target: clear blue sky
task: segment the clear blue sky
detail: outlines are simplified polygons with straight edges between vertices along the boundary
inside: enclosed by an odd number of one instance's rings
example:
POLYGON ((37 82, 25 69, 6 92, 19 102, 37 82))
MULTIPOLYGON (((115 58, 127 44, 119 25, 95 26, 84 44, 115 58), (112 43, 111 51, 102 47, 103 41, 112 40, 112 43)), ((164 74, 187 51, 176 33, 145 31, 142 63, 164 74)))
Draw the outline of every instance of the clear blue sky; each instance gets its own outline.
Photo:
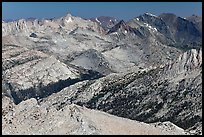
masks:
POLYGON ((153 14, 158 15, 162 13, 174 13, 179 16, 184 17, 194 14, 202 16, 202 2, 2 2, 2 15, 3 19, 16 19, 33 17, 38 18, 48 18, 59 17, 63 16, 69 12, 74 16, 79 16, 83 18, 88 18, 95 17, 103 15, 108 16, 112 16, 121 19, 128 20, 144 13, 149 12, 153 14))

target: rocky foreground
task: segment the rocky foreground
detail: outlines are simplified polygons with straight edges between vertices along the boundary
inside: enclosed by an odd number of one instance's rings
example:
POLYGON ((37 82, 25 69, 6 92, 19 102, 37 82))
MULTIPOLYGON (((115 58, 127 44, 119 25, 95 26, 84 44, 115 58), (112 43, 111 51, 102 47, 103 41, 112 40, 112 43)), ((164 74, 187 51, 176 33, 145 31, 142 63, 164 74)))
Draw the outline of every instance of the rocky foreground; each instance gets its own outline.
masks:
POLYGON ((49 107, 47 108, 37 104, 37 100, 33 98, 22 102, 16 106, 7 96, 2 98, 3 103, 2 126, 2 130, 4 135, 9 134, 14 134, 43 135, 53 135, 67 134, 76 135, 80 134, 85 135, 112 135, 116 134, 123 135, 176 135, 183 135, 188 134, 182 129, 178 127, 170 122, 157 123, 151 124, 144 124, 146 123, 131 120, 114 116, 103 112, 90 109, 76 105, 72 104, 65 107, 63 109, 57 110, 53 107, 49 107))

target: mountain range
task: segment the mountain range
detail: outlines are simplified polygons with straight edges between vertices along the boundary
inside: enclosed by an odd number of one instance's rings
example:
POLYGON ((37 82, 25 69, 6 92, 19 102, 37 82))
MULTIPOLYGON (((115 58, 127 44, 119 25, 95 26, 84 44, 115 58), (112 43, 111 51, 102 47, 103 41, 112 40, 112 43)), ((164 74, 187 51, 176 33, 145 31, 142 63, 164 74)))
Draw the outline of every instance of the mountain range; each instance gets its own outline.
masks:
POLYGON ((149 13, 145 13, 128 21, 115 19, 114 17, 103 16, 89 19, 85 19, 68 14, 60 18, 46 19, 41 20, 35 19, 22 19, 10 22, 8 21, 2 21, 2 100, 3 104, 2 109, 2 130, 3 134, 118 134, 202 134, 202 21, 202 17, 194 15, 184 18, 178 16, 171 13, 163 13, 158 16, 149 13), (128 127, 126 131, 120 129, 116 129, 117 121, 123 125, 132 125, 132 128, 128 127), (111 120, 107 121, 100 125, 99 120, 108 118, 111 120), (41 121, 43 125, 40 131, 36 126, 40 128, 37 121, 41 121), (104 125, 110 125, 109 129, 103 127, 104 125), (51 118, 54 124, 49 124, 51 118), (92 120, 89 115, 94 115, 92 120), (66 130, 66 127, 70 127, 70 130, 66 130), (25 125, 21 126, 22 121, 25 125))

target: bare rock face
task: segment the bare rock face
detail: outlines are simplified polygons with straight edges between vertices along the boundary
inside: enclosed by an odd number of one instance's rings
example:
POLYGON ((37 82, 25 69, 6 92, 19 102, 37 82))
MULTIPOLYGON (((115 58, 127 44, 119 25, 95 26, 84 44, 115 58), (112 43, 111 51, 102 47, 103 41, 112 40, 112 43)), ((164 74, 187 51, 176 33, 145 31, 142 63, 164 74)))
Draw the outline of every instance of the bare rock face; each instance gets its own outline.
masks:
POLYGON ((192 49, 188 51, 183 54, 181 54, 175 62, 172 62, 172 61, 165 66, 164 71, 166 75, 166 77, 175 77, 179 75, 190 75, 189 73, 193 73, 191 75, 198 70, 200 70, 202 73, 201 68, 202 70, 202 48, 198 49, 192 49))
POLYGON ((85 79, 93 72, 89 71, 86 77, 83 72, 77 69, 67 65, 61 62, 54 57, 53 56, 49 56, 39 51, 35 50, 30 50, 13 45, 6 45, 3 49, 3 56, 2 60, 3 64, 3 71, 4 69, 3 76, 4 83, 10 88, 11 95, 14 99, 15 103, 18 103, 23 100, 33 97, 37 98, 41 98, 53 93, 59 91, 64 88, 81 80, 81 79, 85 79))
POLYGON ((175 124, 168 123, 168 125, 163 125, 159 127, 155 126, 152 124, 147 124, 127 119, 117 117, 106 113, 81 107, 77 105, 72 104, 67 106, 62 109, 58 110, 52 107, 45 108, 38 104, 36 99, 32 98, 22 102, 17 105, 13 104, 6 96, 2 98, 3 103, 2 110, 3 108, 2 123, 2 130, 4 135, 9 134, 37 135, 44 135, 42 134, 50 135, 65 134, 73 135, 78 134, 86 135, 103 134, 103 135, 107 134, 111 135, 118 134, 126 135, 124 134, 133 134, 146 135, 150 134, 154 135, 171 134, 171 135, 176 134, 184 135, 185 134, 184 130, 174 125, 175 124))
POLYGON ((21 47, 17 45, 6 45, 2 47, 3 52, 2 55, 2 61, 3 65, 2 63, 3 71, 4 71, 13 67, 29 62, 34 60, 38 60, 43 59, 48 57, 47 55, 42 52, 34 50, 30 50, 24 47, 21 47))
POLYGON ((72 61, 71 60, 71 64, 77 65, 81 66, 86 69, 94 70, 106 75, 111 73, 112 72, 111 70, 111 66, 109 64, 108 60, 106 60, 104 56, 99 52, 97 50, 91 49, 89 50, 88 50, 82 53, 78 56, 72 61))
MULTIPOLYGON (((16 94, 23 94, 29 94, 29 93, 34 95, 39 93, 32 93, 32 88, 34 87, 39 88, 47 86, 52 83, 56 83, 60 81, 62 81, 74 79, 79 78, 79 75, 76 70, 74 72, 74 69, 69 69, 55 59, 56 58, 49 57, 41 62, 39 61, 31 61, 20 66, 12 68, 12 69, 5 71, 6 75, 5 80, 8 81, 9 81, 9 85, 12 86, 12 90, 16 92, 16 94), (50 68, 53 67, 53 70, 50 68), (24 76, 23 74, 22 72, 24 72, 24 76), (48 69, 49 67, 49 71, 48 69)), ((16 95, 17 96, 22 96, 20 95, 16 95)), ((14 95, 15 95, 15 93, 13 93, 14 95)))

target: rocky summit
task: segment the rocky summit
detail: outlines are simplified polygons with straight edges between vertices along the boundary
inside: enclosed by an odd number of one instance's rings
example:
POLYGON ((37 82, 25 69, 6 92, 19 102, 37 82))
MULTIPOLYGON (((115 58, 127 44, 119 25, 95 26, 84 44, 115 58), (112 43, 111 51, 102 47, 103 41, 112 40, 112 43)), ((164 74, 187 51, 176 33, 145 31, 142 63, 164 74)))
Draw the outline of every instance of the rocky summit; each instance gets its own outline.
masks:
POLYGON ((97 18, 85 19, 68 14, 60 18, 48 19, 23 19, 12 21, 2 21, 2 133, 6 135, 11 134, 54 135, 52 134, 95 135, 102 135, 107 134, 114 135, 119 134, 124 135, 128 134, 145 135, 202 135, 202 17, 194 15, 184 18, 178 16, 170 13, 164 13, 158 16, 149 13, 145 13, 128 21, 115 19, 114 17, 102 16, 97 18))

